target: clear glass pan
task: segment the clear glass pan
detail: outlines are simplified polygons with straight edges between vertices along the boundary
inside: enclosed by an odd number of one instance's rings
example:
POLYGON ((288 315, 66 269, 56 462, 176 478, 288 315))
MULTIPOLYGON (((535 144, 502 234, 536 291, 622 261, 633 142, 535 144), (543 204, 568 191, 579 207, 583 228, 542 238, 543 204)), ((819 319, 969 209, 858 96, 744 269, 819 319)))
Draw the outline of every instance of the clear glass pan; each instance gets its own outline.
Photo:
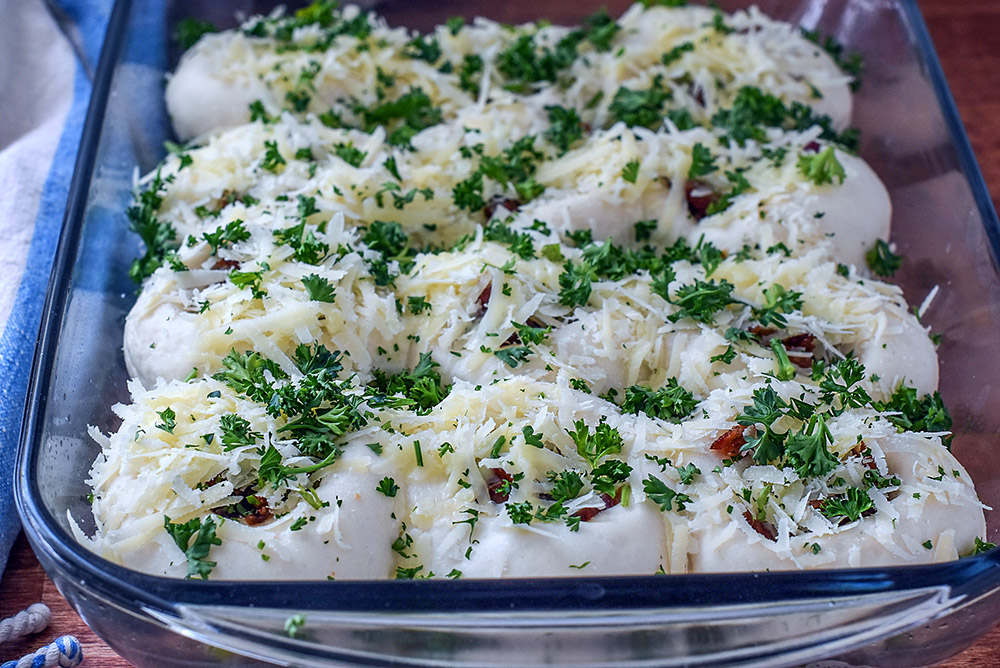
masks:
MULTIPOLYGON (((86 435, 86 426, 113 427, 110 405, 127 397, 121 349, 122 323, 135 295, 126 271, 139 243, 124 229, 134 166, 146 172, 160 159, 169 128, 162 102, 162 77, 174 53, 166 38, 178 17, 196 16, 230 24, 234 12, 266 11, 271 3, 118 0, 99 67, 41 330, 18 462, 17 502, 29 539, 49 575, 87 623, 126 659, 141 667, 284 665, 337 666, 786 666, 835 657, 852 665, 925 666, 962 650, 1000 619, 1000 551, 939 565, 862 570, 504 581, 472 581, 239 583, 178 581, 144 575, 106 562, 80 547, 70 534, 68 516, 87 518, 85 477, 98 448, 86 435), (296 612, 308 616, 304 633, 292 640, 283 631, 285 619, 296 612)), ((862 128, 862 153, 888 186, 894 203, 893 238, 908 260, 897 277, 912 303, 919 303, 936 284, 942 289, 924 320, 941 334, 941 391, 956 420, 955 451, 972 474, 985 504, 1000 509, 1000 459, 995 456, 1000 415, 1000 282, 996 264, 1000 227, 914 0, 761 0, 763 11, 831 35, 866 58, 865 80, 856 100, 855 124, 862 128)), ((492 18, 514 22, 542 16, 569 22, 607 3, 613 15, 624 3, 538 1, 530 4, 481 3, 492 18)), ((379 7, 393 22, 422 28, 472 9, 464 3, 398 0, 379 7)), ((997 543, 998 511, 988 511, 989 538, 997 543)), ((720 3, 727 11, 750 4, 736 0, 720 3)))

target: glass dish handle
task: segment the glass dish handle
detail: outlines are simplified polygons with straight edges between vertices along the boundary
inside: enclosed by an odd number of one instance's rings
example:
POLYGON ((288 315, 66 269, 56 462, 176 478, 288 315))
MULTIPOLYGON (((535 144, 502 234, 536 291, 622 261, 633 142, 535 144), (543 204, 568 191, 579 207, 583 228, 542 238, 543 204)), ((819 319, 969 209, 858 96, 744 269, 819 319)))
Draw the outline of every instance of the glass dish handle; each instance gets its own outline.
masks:
POLYGON ((350 613, 321 610, 268 609, 225 606, 180 605, 171 614, 148 608, 146 612, 177 633, 222 650, 275 665, 346 666, 433 666, 438 667, 490 665, 523 666, 636 666, 791 665, 835 657, 849 651, 905 632, 952 610, 963 597, 953 597, 946 586, 847 596, 833 596, 824 600, 666 610, 551 612, 540 611, 501 613, 350 613))

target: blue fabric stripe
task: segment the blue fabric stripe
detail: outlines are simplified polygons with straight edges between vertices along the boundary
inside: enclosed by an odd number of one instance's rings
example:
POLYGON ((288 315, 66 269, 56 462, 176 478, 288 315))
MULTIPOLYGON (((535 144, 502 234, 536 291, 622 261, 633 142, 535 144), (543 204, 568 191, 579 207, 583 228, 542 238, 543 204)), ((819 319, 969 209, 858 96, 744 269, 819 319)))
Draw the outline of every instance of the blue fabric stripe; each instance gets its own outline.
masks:
MULTIPOLYGON (((20 528, 13 504, 13 463, 22 420, 23 410, 32 356, 53 259, 60 232, 75 160, 92 87, 78 62, 75 66, 73 98, 41 195, 32 238, 24 271, 7 324, 0 339, 0 441, 0 494, 0 575, 4 570, 11 546, 20 528)), ((112 0, 63 0, 61 4, 67 15, 76 22, 87 55, 96 65, 110 13, 112 0)))

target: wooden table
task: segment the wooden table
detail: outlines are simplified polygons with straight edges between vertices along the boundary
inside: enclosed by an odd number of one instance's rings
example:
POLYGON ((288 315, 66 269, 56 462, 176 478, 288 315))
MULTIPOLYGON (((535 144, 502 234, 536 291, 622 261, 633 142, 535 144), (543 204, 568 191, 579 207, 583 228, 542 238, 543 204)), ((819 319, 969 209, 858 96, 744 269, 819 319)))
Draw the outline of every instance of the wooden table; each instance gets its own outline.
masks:
MULTIPOLYGON (((1000 35, 1000 0, 919 0, 966 127, 995 204, 1000 204, 1000 35)), ((126 668, 130 665, 108 648, 74 613, 42 570, 23 536, 16 541, 0 592, 0 618, 8 616, 39 600, 49 605, 53 612, 53 622, 45 632, 18 643, 5 644, 0 655, 1 660, 17 658, 58 635, 74 634, 83 642, 86 657, 84 665, 89 668, 126 668)), ((967 651, 941 664, 941 668, 979 668, 1000 665, 1000 625, 967 651)))

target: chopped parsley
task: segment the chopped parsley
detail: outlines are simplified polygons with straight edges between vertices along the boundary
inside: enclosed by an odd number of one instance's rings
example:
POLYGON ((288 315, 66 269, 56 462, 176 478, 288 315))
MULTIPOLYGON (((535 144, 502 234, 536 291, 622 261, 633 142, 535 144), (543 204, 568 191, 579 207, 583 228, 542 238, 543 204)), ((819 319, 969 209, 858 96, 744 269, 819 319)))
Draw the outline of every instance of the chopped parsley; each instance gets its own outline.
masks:
POLYGON ((157 172, 147 188, 136 195, 136 203, 127 210, 131 230, 137 233, 145 246, 146 250, 144 255, 133 262, 129 270, 129 276, 135 283, 140 283, 162 265, 168 254, 178 246, 175 229, 171 223, 159 220, 157 215, 165 194, 167 181, 157 172))
POLYGON ((558 106, 546 106, 545 109, 548 115, 549 127, 542 136, 559 149, 560 154, 567 152, 575 142, 583 137, 583 128, 581 118, 575 109, 558 106))
POLYGON ((450 386, 443 384, 441 376, 436 370, 439 365, 433 361, 430 353, 422 353, 418 362, 412 371, 406 371, 395 374, 389 374, 379 369, 373 370, 373 379, 368 388, 370 395, 369 406, 389 405, 389 397, 401 397, 403 402, 394 404, 400 407, 407 407, 422 415, 429 413, 431 409, 443 400, 450 390, 450 386))
POLYGON ((676 291, 674 297, 667 300, 679 307, 677 311, 667 317, 670 322, 677 322, 685 317, 707 324, 715 324, 715 314, 736 301, 730 296, 735 286, 724 279, 717 283, 713 280, 703 281, 695 278, 695 283, 691 285, 682 285, 676 291))
POLYGON ((623 86, 618 89, 609 105, 609 112, 613 117, 629 126, 639 126, 654 128, 660 125, 664 117, 664 105, 672 96, 669 90, 663 87, 662 79, 657 77, 647 90, 633 90, 623 86))
POLYGON ((301 279, 301 281, 308 293, 310 300, 315 301, 329 303, 334 303, 335 299, 335 289, 326 278, 315 274, 311 274, 301 279))
POLYGON ((586 460, 592 468, 596 468, 601 459, 610 454, 616 454, 621 452, 623 445, 623 440, 618 431, 610 426, 602 419, 592 432, 583 420, 574 421, 574 430, 566 430, 576 446, 578 454, 586 460))
POLYGON ((338 143, 333 146, 334 154, 356 169, 364 160, 367 157, 367 153, 358 149, 351 143, 338 143))
POLYGON ((668 379, 667 384, 656 390, 644 386, 634 385, 626 389, 621 407, 624 412, 636 414, 641 412, 658 419, 673 422, 679 422, 693 412, 698 403, 691 392, 680 386, 676 378, 668 379))
POLYGON ((624 180, 630 183, 636 183, 638 175, 640 164, 637 160, 630 161, 622 168, 621 175, 624 180))
POLYGON ((174 541, 178 548, 184 553, 187 560, 187 569, 186 579, 190 579, 196 576, 206 580, 217 563, 208 559, 212 545, 221 545, 222 541, 216 535, 216 524, 212 517, 206 517, 203 522, 201 518, 194 518, 184 523, 172 523, 170 517, 164 516, 164 528, 174 541))
POLYGON ((262 434, 252 430, 249 422, 244 418, 235 414, 228 414, 220 417, 220 421, 221 441, 224 447, 224 451, 229 451, 237 447, 241 447, 254 445, 258 439, 262 438, 262 434))
POLYGON ((218 32, 218 28, 212 23, 192 18, 187 18, 180 20, 176 25, 172 37, 174 41, 181 50, 185 51, 192 47, 203 35, 218 32))
POLYGON ((827 519, 851 522, 857 521, 863 514, 874 507, 873 503, 867 492, 861 488, 850 487, 841 495, 830 496, 824 499, 820 507, 820 511, 827 519))
POLYGON ((688 178, 693 179, 710 173, 716 170, 715 159, 710 150, 699 142, 694 144, 692 148, 692 158, 690 167, 688 173, 688 178))
POLYGON ((876 275, 884 277, 892 277, 898 271, 902 264, 903 257, 894 253, 889 244, 884 240, 878 239, 870 250, 866 252, 866 260, 869 267, 876 275))
POLYGON ((753 308, 753 315, 762 327, 773 326, 780 329, 787 327, 787 321, 783 314, 794 312, 802 307, 802 293, 788 290, 780 284, 773 284, 762 292, 765 300, 763 305, 753 308))
POLYGON ((264 142, 265 150, 265 154, 260 164, 261 168, 271 172, 276 173, 280 167, 288 164, 279 151, 275 140, 268 140, 264 142))
POLYGON ((377 492, 381 493, 387 497, 395 497, 400 488, 395 482, 393 478, 386 476, 381 480, 376 488, 377 492))
POLYGON ((244 241, 250 238, 250 232, 246 229, 242 220, 233 220, 226 224, 225 227, 219 227, 213 232, 207 232, 203 234, 204 240, 211 246, 213 254, 216 254, 219 248, 225 247, 233 243, 244 241))
MULTIPOLYGON (((949 412, 943 402, 939 391, 919 397, 916 389, 900 384, 887 402, 873 402, 874 409, 889 414, 884 417, 902 431, 928 432, 935 433, 948 432, 952 430, 953 422, 949 412)), ((942 440, 945 446, 950 448, 954 435, 948 434, 942 440)))
POLYGON ((661 59, 661 63, 668 66, 681 59, 684 53, 691 52, 694 50, 694 44, 691 42, 683 42, 662 55, 661 59))
POLYGON ((846 177, 844 169, 836 157, 834 147, 828 147, 824 150, 814 154, 806 154, 800 155, 797 165, 798 172, 803 176, 817 185, 833 184, 835 178, 841 185, 846 177))
POLYGON ((668 512, 673 510, 675 505, 678 512, 683 512, 686 508, 686 504, 692 501, 691 497, 686 494, 676 492, 666 485, 662 480, 651 474, 643 481, 643 490, 649 499, 658 505, 659 509, 663 512, 668 512))

